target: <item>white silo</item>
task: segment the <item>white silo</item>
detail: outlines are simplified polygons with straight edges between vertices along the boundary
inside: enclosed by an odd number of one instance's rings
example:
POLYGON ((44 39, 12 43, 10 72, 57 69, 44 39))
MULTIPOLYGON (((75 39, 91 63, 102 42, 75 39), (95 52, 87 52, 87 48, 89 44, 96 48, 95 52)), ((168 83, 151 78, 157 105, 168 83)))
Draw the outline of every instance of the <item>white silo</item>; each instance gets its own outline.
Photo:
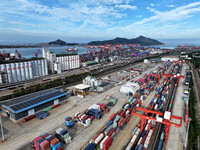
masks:
POLYGON ((78 69, 80 66, 80 59, 79 55, 77 55, 78 57, 78 69))
POLYGON ((71 71, 72 67, 72 58, 73 57, 69 56, 69 68, 71 71))
POLYGON ((1 72, 5 72, 6 74, 6 65, 5 64, 1 64, 1 72))
POLYGON ((41 64, 42 76, 46 75, 45 74, 44 61, 45 60, 41 60, 41 64))
POLYGON ((21 70, 20 63, 15 63, 16 68, 17 78, 18 81, 22 81, 21 72, 21 70))
POLYGON ((26 80, 29 80, 30 79, 29 72, 29 68, 28 70, 29 67, 27 62, 24 62, 25 70, 25 74, 26 80))
POLYGON ((65 55, 64 58, 64 70, 67 70, 67 60, 65 55))
POLYGON ((44 63, 45 75, 48 75, 48 65, 47 60, 44 60, 44 63))
POLYGON ((62 57, 62 66, 63 72, 65 70, 65 66, 64 57, 62 57))
POLYGON ((21 62, 20 65, 20 69, 21 67, 20 72, 21 70, 21 75, 22 81, 26 80, 25 69, 25 67, 24 62, 21 62))
POLYGON ((75 67, 75 63, 76 59, 74 54, 73 57, 73 69, 77 68, 75 67))
POLYGON ((72 69, 74 69, 74 55, 72 55, 72 69))
POLYGON ((6 64, 6 70, 8 77, 8 82, 11 83, 13 82, 12 74, 11 69, 11 65, 10 64, 6 64))
POLYGON ((36 76, 35 63, 34 59, 32 62, 32 66, 33 78, 36 76))
POLYGON ((36 60, 34 61, 35 73, 35 77, 39 76, 39 74, 38 61, 36 60))
POLYGON ((11 69, 13 80, 13 82, 17 82, 18 80, 17 79, 17 75, 15 63, 11 63, 10 66, 11 64, 11 69))
POLYGON ((29 61, 28 63, 29 75, 30 79, 33 79, 33 68, 32 61, 29 61))
POLYGON ((38 76, 41 76, 42 74, 41 64, 41 60, 36 61, 38 62, 38 76))
POLYGON ((75 62, 75 68, 78 68, 78 57, 77 56, 79 55, 75 55, 75 59, 76 57, 75 62))
POLYGON ((69 70, 69 56, 66 56, 66 70, 69 70))

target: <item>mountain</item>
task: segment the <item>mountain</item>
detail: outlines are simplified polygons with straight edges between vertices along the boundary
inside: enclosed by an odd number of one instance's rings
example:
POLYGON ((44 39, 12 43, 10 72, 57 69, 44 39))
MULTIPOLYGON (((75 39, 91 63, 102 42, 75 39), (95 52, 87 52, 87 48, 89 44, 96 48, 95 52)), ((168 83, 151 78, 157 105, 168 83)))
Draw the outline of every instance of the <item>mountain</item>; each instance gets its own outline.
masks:
POLYGON ((111 45, 118 44, 140 44, 142 46, 158 45, 164 45, 164 44, 156 40, 148 38, 143 36, 139 36, 139 37, 131 39, 122 38, 118 37, 112 40, 96 41, 92 41, 87 44, 90 45, 103 45, 107 43, 108 44, 113 44, 111 45))
POLYGON ((50 45, 55 45, 66 46, 68 44, 66 42, 59 39, 58 40, 47 43, 50 45))

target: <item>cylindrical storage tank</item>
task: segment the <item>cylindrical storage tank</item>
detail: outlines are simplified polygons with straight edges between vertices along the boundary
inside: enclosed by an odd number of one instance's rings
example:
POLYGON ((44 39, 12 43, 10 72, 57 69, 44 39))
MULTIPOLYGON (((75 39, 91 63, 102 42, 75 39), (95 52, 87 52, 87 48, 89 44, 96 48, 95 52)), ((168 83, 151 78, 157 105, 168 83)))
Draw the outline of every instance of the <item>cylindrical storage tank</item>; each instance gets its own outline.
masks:
POLYGON ((46 75, 45 74, 44 61, 45 60, 41 60, 41 64, 42 76, 46 75))
POLYGON ((35 63, 35 61, 32 61, 32 66, 33 78, 36 76, 35 63))
POLYGON ((78 55, 76 55, 76 68, 80 68, 78 66, 79 60, 78 55))
POLYGON ((47 60, 44 60, 44 63, 45 75, 48 75, 48 65, 47 60))
POLYGON ((67 70, 67 56, 65 56, 64 59, 64 67, 65 65, 64 69, 65 68, 64 70, 67 70))
POLYGON ((25 74, 26 80, 29 80, 30 78, 29 74, 28 63, 26 62, 24 62, 25 68, 25 74))
POLYGON ((61 69, 63 72, 64 68, 63 61, 63 57, 61 57, 61 69))
POLYGON ((75 66, 75 56, 73 54, 72 59, 72 67, 74 70, 75 66))
POLYGON ((10 64, 6 64, 6 70, 8 77, 8 82, 11 83, 13 82, 12 74, 11 69, 11 65, 10 64))
POLYGON ((24 62, 21 62, 20 64, 20 68, 22 81, 26 80, 25 69, 25 67, 24 62))
POLYGON ((67 70, 69 70, 69 56, 67 56, 67 70))
POLYGON ((11 63, 11 68, 13 80, 13 82, 17 82, 18 80, 17 79, 17 75, 15 63, 11 63))
POLYGON ((1 72, 5 72, 6 74, 6 65, 5 64, 1 64, 1 72))
POLYGON ((42 74, 42 73, 41 60, 38 60, 38 76, 41 76, 42 74))
POLYGON ((71 71, 72 67, 72 58, 73 57, 69 56, 69 68, 71 71))
POLYGON ((36 60, 34 61, 35 71, 35 77, 38 76, 39 76, 39 74, 38 61, 36 60))
POLYGON ((33 79, 33 64, 32 66, 33 62, 31 61, 28 62, 29 75, 30 79, 33 79))
POLYGON ((80 67, 80 63, 79 58, 80 60, 79 55, 77 55, 78 59, 78 69, 80 67))
POLYGON ((17 79, 18 81, 22 81, 21 72, 21 70, 20 63, 15 63, 16 67, 17 79))

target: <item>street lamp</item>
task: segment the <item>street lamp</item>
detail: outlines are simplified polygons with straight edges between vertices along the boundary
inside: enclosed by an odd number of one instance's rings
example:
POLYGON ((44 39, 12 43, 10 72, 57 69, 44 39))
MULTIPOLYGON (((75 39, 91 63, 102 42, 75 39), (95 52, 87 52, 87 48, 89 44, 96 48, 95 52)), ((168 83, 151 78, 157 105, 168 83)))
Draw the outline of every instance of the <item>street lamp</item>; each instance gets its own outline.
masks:
POLYGON ((187 120, 189 121, 188 124, 186 136, 185 145, 185 150, 187 146, 188 135, 190 122, 192 119, 190 118, 187 120))
POLYGON ((2 138, 3 142, 4 141, 4 137, 3 126, 1 116, 0 114, 0 122, 1 126, 2 138))

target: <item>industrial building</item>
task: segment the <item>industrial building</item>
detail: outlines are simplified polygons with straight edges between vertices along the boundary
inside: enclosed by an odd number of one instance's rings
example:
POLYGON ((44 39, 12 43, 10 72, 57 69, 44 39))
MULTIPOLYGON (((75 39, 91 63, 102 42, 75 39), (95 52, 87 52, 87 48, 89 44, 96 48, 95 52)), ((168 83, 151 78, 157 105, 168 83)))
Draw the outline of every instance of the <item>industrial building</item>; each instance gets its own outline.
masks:
POLYGON ((49 70, 53 73, 60 73, 64 71, 75 69, 80 67, 79 54, 78 56, 77 52, 73 52, 59 55, 56 55, 55 53, 48 51, 50 50, 44 49, 42 50, 43 54, 43 58, 45 58, 48 62, 49 70))
POLYGON ((140 89, 140 85, 137 83, 131 82, 127 82, 126 84, 121 86, 120 91, 120 92, 125 93, 129 93, 130 92, 134 94, 140 89))
POLYGON ((42 60, 30 60, 22 62, 13 63, 1 64, 0 67, 0 73, 1 71, 0 78, 0 84, 9 83, 17 82, 22 81, 28 80, 32 79, 36 77, 48 75, 48 71, 47 60, 46 60, 40 59, 42 60))
POLYGON ((161 61, 178 61, 179 59, 179 57, 177 56, 165 56, 161 58, 161 61))
POLYGON ((12 120, 17 121, 23 118, 34 114, 46 108, 57 104, 65 100, 69 95, 69 94, 59 90, 54 89, 51 89, 47 90, 39 92, 25 96, 20 96, 22 97, 15 98, 10 101, 6 102, 1 105, 2 109, 2 113, 7 116, 12 120))

